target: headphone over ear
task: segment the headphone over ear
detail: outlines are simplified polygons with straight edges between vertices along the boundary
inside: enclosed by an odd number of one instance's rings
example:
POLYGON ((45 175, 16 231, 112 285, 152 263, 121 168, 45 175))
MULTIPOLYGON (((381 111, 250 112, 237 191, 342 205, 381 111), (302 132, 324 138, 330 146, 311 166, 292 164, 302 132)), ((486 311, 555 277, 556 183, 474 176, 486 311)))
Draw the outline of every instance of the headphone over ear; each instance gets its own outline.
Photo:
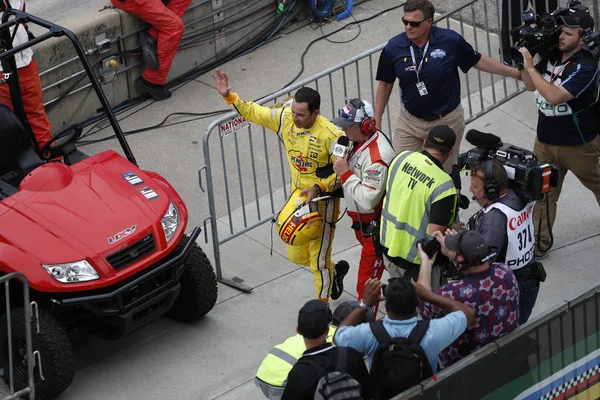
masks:
POLYGON ((376 122, 374 118, 368 115, 366 111, 364 102, 360 99, 352 99, 349 104, 353 105, 357 109, 361 109, 363 112, 363 119, 359 122, 361 131, 364 134, 369 136, 373 134, 377 131, 376 122))
POLYGON ((484 192, 486 197, 489 201, 494 202, 500 199, 500 182, 493 178, 493 161, 494 160, 490 159, 485 162, 484 192))

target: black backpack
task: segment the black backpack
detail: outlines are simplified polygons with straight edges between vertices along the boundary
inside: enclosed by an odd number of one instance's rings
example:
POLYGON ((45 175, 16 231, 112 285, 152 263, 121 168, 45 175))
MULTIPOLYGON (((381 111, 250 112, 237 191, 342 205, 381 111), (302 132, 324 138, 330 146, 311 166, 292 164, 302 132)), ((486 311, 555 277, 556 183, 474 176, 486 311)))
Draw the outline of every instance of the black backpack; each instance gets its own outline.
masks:
POLYGON ((383 320, 369 323, 371 330, 379 343, 379 346, 374 354, 370 375, 373 383, 374 395, 374 400, 387 400, 433 375, 431 367, 425 353, 420 344, 428 329, 430 321, 426 320, 419 321, 408 338, 400 337, 391 338, 383 326, 383 320))
POLYGON ((360 383, 347 373, 347 363, 349 348, 339 347, 337 351, 336 370, 325 375, 319 381, 314 396, 314 400, 340 400, 344 399, 351 400, 361 400, 361 387, 360 383))

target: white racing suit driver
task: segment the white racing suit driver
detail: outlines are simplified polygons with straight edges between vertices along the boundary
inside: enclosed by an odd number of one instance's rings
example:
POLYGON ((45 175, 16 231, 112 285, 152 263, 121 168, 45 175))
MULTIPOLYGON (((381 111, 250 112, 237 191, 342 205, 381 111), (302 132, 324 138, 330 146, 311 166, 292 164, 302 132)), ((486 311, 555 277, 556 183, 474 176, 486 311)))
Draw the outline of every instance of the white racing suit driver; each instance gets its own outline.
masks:
POLYGON ((345 160, 337 160, 334 169, 340 176, 343 182, 343 192, 349 216, 352 220, 352 227, 355 231, 356 237, 362 247, 358 272, 357 289, 358 300, 362 299, 364 292, 364 284, 370 278, 381 278, 384 268, 382 255, 377 255, 372 235, 373 227, 370 223, 379 221, 387 180, 388 166, 394 157, 395 153, 389 141, 384 134, 376 129, 372 106, 367 101, 356 98, 349 100, 344 108, 339 111, 339 115, 332 122, 343 129, 346 135, 354 145, 345 160))

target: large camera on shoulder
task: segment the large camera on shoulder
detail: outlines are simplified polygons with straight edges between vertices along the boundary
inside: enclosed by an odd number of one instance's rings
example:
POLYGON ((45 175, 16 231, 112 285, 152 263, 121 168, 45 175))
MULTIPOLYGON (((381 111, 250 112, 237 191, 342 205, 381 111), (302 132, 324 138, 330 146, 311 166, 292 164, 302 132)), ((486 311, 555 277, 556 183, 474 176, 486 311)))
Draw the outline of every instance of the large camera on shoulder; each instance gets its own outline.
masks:
POLYGON ((550 164, 538 162, 536 155, 531 151, 501 141, 501 138, 495 135, 474 130, 469 130, 466 135, 467 141, 476 147, 459 155, 457 166, 459 170, 472 170, 477 164, 490 159, 495 159, 503 165, 508 175, 508 186, 523 200, 527 202, 541 199, 549 191, 551 186, 556 186, 558 177, 558 170, 550 164))
POLYGON ((523 25, 513 29, 510 33, 513 38, 513 45, 510 50, 512 59, 518 63, 523 63, 523 57, 519 49, 525 46, 532 55, 539 54, 544 57, 549 57, 553 51, 558 48, 558 43, 562 28, 562 22, 559 17, 568 15, 573 10, 588 10, 579 0, 570 0, 567 7, 557 9, 549 13, 535 14, 533 10, 529 9, 522 13, 523 25))

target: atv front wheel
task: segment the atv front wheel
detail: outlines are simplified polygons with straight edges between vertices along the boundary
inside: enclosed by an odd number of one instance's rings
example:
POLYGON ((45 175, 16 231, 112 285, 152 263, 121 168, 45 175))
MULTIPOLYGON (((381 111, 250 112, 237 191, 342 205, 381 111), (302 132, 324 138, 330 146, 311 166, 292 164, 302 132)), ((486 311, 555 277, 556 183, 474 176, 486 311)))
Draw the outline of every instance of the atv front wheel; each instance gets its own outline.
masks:
MULTIPOLYGON (((215 274, 208 258, 199 246, 194 242, 185 264, 185 269, 179 280, 181 289, 177 299, 171 309, 169 310, 168 315, 174 319, 181 322, 192 322, 201 318, 209 312, 215 305, 217 298, 217 283, 215 274)), ((183 236, 178 246, 178 250, 182 250, 189 241, 189 236, 183 236)))
MULTIPOLYGON (((31 322, 32 343, 33 351, 39 351, 41 358, 43 380, 36 359, 34 370, 35 398, 41 400, 53 399, 69 387, 75 374, 75 357, 71 343, 62 325, 44 310, 39 309, 39 333, 35 321, 31 322)), ((14 388, 15 392, 28 386, 27 359, 25 327, 25 316, 23 308, 18 308, 11 311, 13 367, 14 388)), ((1 326, 1 352, 0 363, 4 370, 3 379, 8 387, 10 384, 9 357, 8 346, 9 346, 6 314, 4 314, 1 326)))

